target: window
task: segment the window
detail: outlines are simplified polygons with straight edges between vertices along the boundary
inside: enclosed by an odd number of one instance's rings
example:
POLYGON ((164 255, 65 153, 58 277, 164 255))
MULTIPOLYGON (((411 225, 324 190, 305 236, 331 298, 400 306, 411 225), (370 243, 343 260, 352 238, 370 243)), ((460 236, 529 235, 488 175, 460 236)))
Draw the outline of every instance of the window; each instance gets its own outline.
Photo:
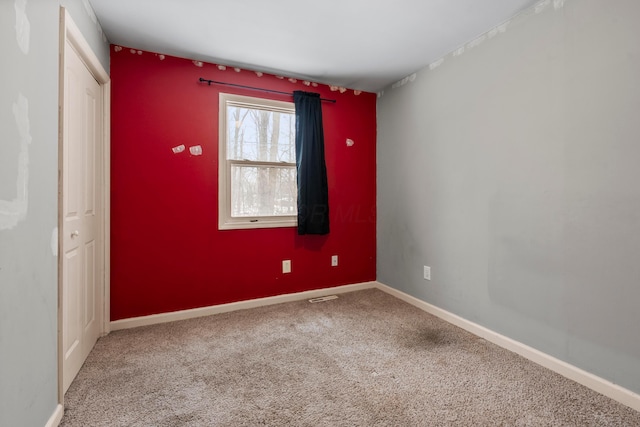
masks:
POLYGON ((219 229, 263 228, 297 226, 297 196, 295 138, 295 109, 293 103, 220 93, 219 181, 219 229))

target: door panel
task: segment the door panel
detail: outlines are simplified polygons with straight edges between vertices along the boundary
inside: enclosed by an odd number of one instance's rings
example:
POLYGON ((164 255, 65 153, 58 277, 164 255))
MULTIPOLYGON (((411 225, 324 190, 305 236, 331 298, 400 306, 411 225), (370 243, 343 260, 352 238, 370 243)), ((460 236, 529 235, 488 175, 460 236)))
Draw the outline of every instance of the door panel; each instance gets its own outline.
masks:
POLYGON ((91 241, 85 245, 85 254, 84 258, 85 274, 85 298, 83 306, 84 310, 84 321, 83 326, 85 330, 89 329, 95 325, 96 317, 95 307, 96 303, 95 298, 95 279, 96 275, 95 266, 96 261, 95 258, 95 241, 91 241))
POLYGON ((84 198, 85 216, 93 218, 95 211, 95 191, 96 155, 95 151, 96 139, 99 135, 91 134, 97 129, 96 104, 96 96, 99 89, 97 82, 95 82, 96 87, 91 90, 87 87, 84 95, 85 101, 85 108, 84 112, 87 125, 85 129, 86 133, 85 140, 87 143, 85 146, 85 172, 83 176, 84 180, 84 198))
POLYGON ((103 223, 101 202, 102 198, 101 162, 98 156, 102 149, 102 95, 100 86, 70 44, 66 42, 64 64, 64 90, 62 174, 62 222, 61 233, 62 251, 64 258, 62 275, 63 373, 63 392, 67 390, 96 342, 100 332, 103 280, 103 245, 101 228, 103 223))
POLYGON ((64 254, 64 279, 63 298, 66 303, 67 314, 64 318, 64 351, 65 359, 69 359, 73 354, 80 342, 80 338, 81 334, 77 324, 73 320, 79 317, 78 311, 80 307, 80 287, 81 267, 77 249, 73 249, 64 254))

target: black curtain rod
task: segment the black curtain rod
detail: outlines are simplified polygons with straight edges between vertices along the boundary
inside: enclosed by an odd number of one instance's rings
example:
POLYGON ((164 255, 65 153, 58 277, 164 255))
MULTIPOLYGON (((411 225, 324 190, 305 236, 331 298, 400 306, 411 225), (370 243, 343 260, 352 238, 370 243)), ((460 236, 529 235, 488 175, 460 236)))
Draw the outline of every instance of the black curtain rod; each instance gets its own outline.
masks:
MULTIPOLYGON (((206 83, 210 86, 212 84, 217 84, 235 87, 260 91, 271 93, 281 94, 291 96, 294 94, 291 92, 287 92, 272 90, 261 88, 243 85, 236 84, 217 81, 205 79, 201 77, 199 80, 202 83, 206 83)), ((327 102, 336 103, 336 99, 331 99, 319 98, 323 101, 327 102)))

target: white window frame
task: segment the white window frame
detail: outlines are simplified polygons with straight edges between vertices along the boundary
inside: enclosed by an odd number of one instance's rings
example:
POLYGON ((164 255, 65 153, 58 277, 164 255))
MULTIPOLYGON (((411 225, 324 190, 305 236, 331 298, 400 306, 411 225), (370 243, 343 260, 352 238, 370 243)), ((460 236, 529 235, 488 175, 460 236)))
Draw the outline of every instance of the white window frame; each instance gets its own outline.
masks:
POLYGON ((295 167, 295 163, 268 162, 241 160, 228 160, 226 155, 227 145, 227 106, 234 105, 249 108, 265 109, 287 113, 295 113, 294 103, 282 101, 224 93, 219 93, 219 129, 218 150, 219 154, 218 175, 219 186, 218 205, 218 230, 277 228, 282 227, 297 227, 297 215, 281 216, 231 217, 231 168, 233 164, 243 165, 252 164, 263 166, 270 165, 281 167, 285 165, 295 167))

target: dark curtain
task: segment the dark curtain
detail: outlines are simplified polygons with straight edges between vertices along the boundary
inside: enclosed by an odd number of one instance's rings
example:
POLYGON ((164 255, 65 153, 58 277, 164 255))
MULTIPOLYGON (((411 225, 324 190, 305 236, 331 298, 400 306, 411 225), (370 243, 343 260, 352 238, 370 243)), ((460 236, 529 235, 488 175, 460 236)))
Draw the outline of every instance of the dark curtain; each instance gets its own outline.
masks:
POLYGON ((298 235, 317 234, 323 235, 329 233, 329 219, 328 188, 324 149, 324 141, 321 104, 320 94, 300 91, 294 91, 293 95, 295 107, 296 125, 296 159, 298 194, 297 206, 298 210, 298 235))

